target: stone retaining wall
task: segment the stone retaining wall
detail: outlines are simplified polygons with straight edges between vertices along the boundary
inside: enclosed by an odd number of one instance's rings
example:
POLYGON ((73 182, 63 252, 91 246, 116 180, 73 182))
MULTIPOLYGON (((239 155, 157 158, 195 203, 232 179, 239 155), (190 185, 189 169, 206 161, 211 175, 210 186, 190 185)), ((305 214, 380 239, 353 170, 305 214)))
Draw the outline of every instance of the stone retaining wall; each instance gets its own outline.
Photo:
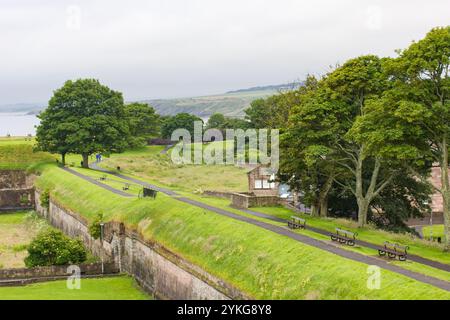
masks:
POLYGON ((204 195, 209 196, 215 197, 228 199, 231 200, 232 198, 233 193, 229 192, 213 191, 208 190, 203 192, 204 195))
POLYGON ((25 171, 21 170, 0 170, 0 211, 6 211, 19 210, 32 209, 34 206, 34 189, 32 185, 32 178, 27 175, 25 171))
POLYGON ((133 231, 126 229, 122 223, 116 222, 106 223, 104 229, 104 241, 96 240, 89 235, 87 221, 79 215, 65 208, 52 199, 50 199, 49 211, 39 204, 40 194, 36 190, 36 210, 43 216, 55 227, 61 230, 69 236, 81 238, 87 247, 96 255, 101 257, 106 261, 114 262, 121 272, 125 272, 133 276, 146 291, 160 299, 214 300, 237 299, 244 299, 249 298, 237 289, 189 262, 155 242, 147 241, 140 235, 133 231))
POLYGON ((277 196, 257 196, 252 194, 244 193, 234 193, 231 198, 233 207, 246 209, 251 207, 255 207, 274 206, 280 204, 280 198, 277 196))
POLYGON ((5 189, 20 189, 24 188, 26 189, 32 187, 32 177, 26 174, 25 170, 0 170, 0 190, 5 189))

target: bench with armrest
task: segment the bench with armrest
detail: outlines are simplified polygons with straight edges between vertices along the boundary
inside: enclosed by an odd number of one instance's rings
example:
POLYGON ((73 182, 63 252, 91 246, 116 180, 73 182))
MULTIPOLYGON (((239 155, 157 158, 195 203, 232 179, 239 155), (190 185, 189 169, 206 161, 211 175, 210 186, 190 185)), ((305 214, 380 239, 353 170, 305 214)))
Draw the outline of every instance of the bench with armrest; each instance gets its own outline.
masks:
POLYGON ((355 244, 356 238, 358 234, 354 232, 349 231, 338 228, 336 228, 336 233, 330 235, 332 241, 336 241, 340 243, 349 245, 350 246, 354 246, 355 244))
POLYGON ((378 250, 379 255, 382 256, 386 256, 386 253, 390 259, 395 259, 397 256, 400 261, 406 261, 407 257, 407 252, 410 248, 408 246, 404 246, 396 243, 391 243, 387 241, 385 241, 383 247, 378 250))
POLYGON ((288 221, 288 227, 292 229, 305 229, 306 227, 306 220, 299 217, 293 216, 291 216, 291 220, 288 221))

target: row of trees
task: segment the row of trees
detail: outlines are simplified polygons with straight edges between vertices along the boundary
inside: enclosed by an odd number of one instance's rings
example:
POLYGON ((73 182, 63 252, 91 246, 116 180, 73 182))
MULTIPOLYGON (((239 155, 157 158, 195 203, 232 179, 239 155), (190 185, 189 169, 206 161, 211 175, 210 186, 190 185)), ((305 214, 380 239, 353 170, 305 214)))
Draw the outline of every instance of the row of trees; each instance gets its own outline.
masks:
POLYGON ((380 58, 374 55, 366 55, 349 60, 320 78, 310 76, 300 89, 255 102, 246 112, 247 117, 255 127, 280 128, 282 135, 280 180, 289 184, 293 190, 297 190, 312 207, 314 214, 325 216, 331 213, 338 213, 341 208, 354 206, 360 226, 364 226, 369 220, 384 226, 399 225, 406 217, 419 215, 429 210, 430 194, 437 191, 442 195, 445 222, 446 248, 450 248, 450 191, 448 150, 450 137, 450 27, 432 29, 423 40, 412 43, 406 50, 399 50, 397 58, 380 58), (438 166, 442 171, 440 187, 430 185, 428 181, 432 166, 438 166))

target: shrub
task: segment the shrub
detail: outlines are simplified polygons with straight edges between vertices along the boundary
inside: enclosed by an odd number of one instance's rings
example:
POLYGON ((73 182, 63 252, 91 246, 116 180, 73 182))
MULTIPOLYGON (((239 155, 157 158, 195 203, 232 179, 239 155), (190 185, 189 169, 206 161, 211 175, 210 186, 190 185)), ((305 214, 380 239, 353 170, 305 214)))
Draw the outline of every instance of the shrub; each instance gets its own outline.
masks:
POLYGON ((44 266, 59 265, 75 264, 84 262, 87 257, 87 253, 80 239, 70 239, 61 232, 53 229, 48 229, 40 232, 27 248, 28 252, 28 255, 25 259, 25 265, 28 267, 44 266))
POLYGON ((99 213, 94 220, 89 226, 89 232, 91 236, 95 239, 99 239, 101 235, 101 224, 103 220, 103 214, 101 213, 99 213))
POLYGON ((49 209, 50 201, 50 194, 49 190, 45 190, 41 193, 40 198, 41 206, 47 209, 49 209))

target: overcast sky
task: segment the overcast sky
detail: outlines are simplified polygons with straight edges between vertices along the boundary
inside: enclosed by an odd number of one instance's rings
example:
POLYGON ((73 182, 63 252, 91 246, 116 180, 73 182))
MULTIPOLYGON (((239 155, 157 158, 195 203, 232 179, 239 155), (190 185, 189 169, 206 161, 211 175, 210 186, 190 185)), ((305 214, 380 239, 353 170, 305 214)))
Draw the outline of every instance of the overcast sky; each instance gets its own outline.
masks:
POLYGON ((450 0, 388 0, 384 1, 346 0, 135 0, 128 1, 96 0, 42 0, 0 0, 0 104, 27 102, 46 102, 54 90, 62 85, 65 80, 89 77, 98 79, 112 88, 123 92, 126 100, 191 96, 213 94, 252 86, 284 83, 304 78, 307 73, 322 74, 332 65, 361 54, 395 55, 394 50, 405 47, 413 40, 422 38, 428 30, 435 26, 449 25, 450 19, 450 0))

